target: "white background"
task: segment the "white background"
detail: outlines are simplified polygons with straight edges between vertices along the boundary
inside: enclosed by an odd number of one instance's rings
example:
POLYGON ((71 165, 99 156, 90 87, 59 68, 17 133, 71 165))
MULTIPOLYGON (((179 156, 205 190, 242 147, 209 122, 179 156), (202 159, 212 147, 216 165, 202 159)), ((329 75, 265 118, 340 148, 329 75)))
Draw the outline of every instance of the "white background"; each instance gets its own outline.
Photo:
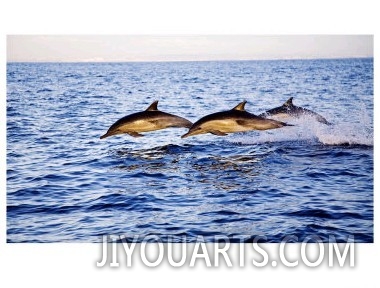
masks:
MULTIPOLYGON (((376 266, 379 253, 379 244, 361 244, 356 246, 356 268, 328 268, 326 264, 316 268, 308 268, 302 265, 296 268, 275 267, 255 268, 249 265, 244 269, 237 267, 204 268, 204 265, 198 265, 194 268, 172 268, 166 263, 155 269, 145 267, 140 263, 132 268, 127 268, 122 263, 120 268, 96 268, 96 263, 100 258, 100 244, 6 244, 6 114, 6 81, 5 77, 6 35, 13 34, 172 34, 180 35, 223 34, 375 34, 375 47, 379 46, 375 28, 378 17, 375 6, 375 1, 333 1, 329 0, 309 1, 283 1, 279 0, 245 1, 238 0, 230 1, 197 0, 185 1, 152 0, 124 1, 71 1, 12 0, 0 2, 1 52, 1 79, 0 136, 1 186, 0 211, 1 215, 0 254, 1 287, 21 287, 25 285, 33 287, 86 287, 161 286, 222 287, 252 286, 307 287, 376 287, 380 279, 376 266)), ((375 49, 375 94, 378 86, 378 67, 375 49)), ((375 208, 377 203, 378 172, 375 164, 375 208)), ((375 124, 379 112, 375 101, 375 124)), ((277 250, 279 245, 267 245, 270 249, 277 250)), ((378 149, 375 144, 375 156, 378 149)), ((378 232, 374 239, 378 239, 378 232)))

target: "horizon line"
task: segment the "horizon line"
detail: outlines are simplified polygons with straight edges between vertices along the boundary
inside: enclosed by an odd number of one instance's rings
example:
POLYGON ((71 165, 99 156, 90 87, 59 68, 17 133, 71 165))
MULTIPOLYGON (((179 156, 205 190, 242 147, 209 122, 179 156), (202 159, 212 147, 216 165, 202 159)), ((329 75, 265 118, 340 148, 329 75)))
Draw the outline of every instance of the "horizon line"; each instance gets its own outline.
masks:
POLYGON ((237 62, 260 61, 291 61, 324 60, 333 60, 356 59, 374 59, 374 56, 351 56, 339 57, 333 56, 331 57, 312 57, 300 58, 296 57, 274 58, 247 59, 195 59, 191 60, 185 59, 180 59, 176 60, 171 59, 163 60, 105 60, 99 61, 75 60, 77 61, 61 60, 54 61, 46 60, 36 60, 38 61, 30 60, 21 60, 23 61, 16 60, 6 61, 7 64, 16 63, 68 63, 66 64, 75 63, 129 63, 160 63, 183 62, 237 62))

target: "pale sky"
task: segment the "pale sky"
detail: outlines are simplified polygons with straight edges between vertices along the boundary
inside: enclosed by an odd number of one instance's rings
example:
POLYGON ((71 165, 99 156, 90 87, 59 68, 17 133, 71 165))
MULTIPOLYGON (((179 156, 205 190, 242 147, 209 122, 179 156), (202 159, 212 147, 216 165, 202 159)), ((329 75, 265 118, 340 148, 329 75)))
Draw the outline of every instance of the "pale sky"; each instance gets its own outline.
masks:
POLYGON ((296 35, 260 36, 242 35, 180 36, 161 36, 155 35, 149 36, 123 35, 49 35, 45 36, 39 35, 7 35, 7 62, 100 62, 129 61, 181 61, 204 60, 246 60, 269 59, 301 59, 326 58, 373 57, 373 35, 296 35))

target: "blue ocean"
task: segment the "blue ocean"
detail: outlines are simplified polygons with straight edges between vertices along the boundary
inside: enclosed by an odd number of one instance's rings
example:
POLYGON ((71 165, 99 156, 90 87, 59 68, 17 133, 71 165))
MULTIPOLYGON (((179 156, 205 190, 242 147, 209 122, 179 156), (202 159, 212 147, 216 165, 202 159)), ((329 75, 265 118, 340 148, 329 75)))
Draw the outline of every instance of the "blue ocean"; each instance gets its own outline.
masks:
POLYGON ((101 63, 7 63, 7 199, 7 242, 101 242, 104 235, 123 235, 128 239, 153 235, 170 242, 194 242, 199 235, 211 242, 221 236, 249 241, 260 235, 263 242, 280 242, 287 236, 293 236, 300 242, 312 236, 327 242, 331 236, 338 242, 346 242, 349 236, 359 243, 374 241, 373 158, 373 59, 240 61, 101 63), (334 125, 325 125, 307 117, 285 120, 295 126, 269 130, 230 134, 224 137, 208 134, 181 139, 187 128, 174 128, 144 133, 144 137, 135 138, 126 134, 99 139, 115 121, 129 114, 145 110, 154 100, 159 100, 158 109, 181 116, 193 122, 208 114, 231 109, 243 100, 247 100, 246 110, 257 115, 272 108, 280 106, 290 97, 294 97, 293 103, 321 114, 334 125))

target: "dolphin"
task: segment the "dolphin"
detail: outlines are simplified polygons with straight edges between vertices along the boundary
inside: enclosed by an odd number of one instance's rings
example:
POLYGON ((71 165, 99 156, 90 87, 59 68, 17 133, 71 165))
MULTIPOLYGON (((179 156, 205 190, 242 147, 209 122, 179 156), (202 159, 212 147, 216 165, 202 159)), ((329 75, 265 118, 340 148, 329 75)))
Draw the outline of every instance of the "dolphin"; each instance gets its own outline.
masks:
POLYGON ((186 134, 182 135, 181 138, 184 138, 195 135, 209 133, 220 136, 224 136, 228 133, 243 132, 245 131, 274 129, 286 126, 294 126, 286 123, 257 116, 246 111, 245 110, 245 105, 248 101, 243 101, 231 110, 214 113, 206 116, 194 123, 186 134))
POLYGON ((267 118, 267 117, 275 119, 281 119, 285 118, 290 117, 298 118, 305 115, 309 115, 315 117, 317 121, 327 125, 332 125, 325 118, 318 114, 308 109, 296 106, 293 103, 293 97, 290 97, 282 106, 271 109, 259 115, 261 117, 267 118))
POLYGON ((114 135, 122 134, 126 133, 134 137, 141 137, 145 135, 139 134, 139 132, 145 132, 158 130, 173 127, 179 128, 180 127, 190 128, 192 126, 192 122, 188 121, 188 120, 178 116, 157 110, 158 101, 154 101, 145 111, 139 112, 125 116, 114 123, 108 130, 106 134, 100 136, 100 140, 101 139, 114 135))

